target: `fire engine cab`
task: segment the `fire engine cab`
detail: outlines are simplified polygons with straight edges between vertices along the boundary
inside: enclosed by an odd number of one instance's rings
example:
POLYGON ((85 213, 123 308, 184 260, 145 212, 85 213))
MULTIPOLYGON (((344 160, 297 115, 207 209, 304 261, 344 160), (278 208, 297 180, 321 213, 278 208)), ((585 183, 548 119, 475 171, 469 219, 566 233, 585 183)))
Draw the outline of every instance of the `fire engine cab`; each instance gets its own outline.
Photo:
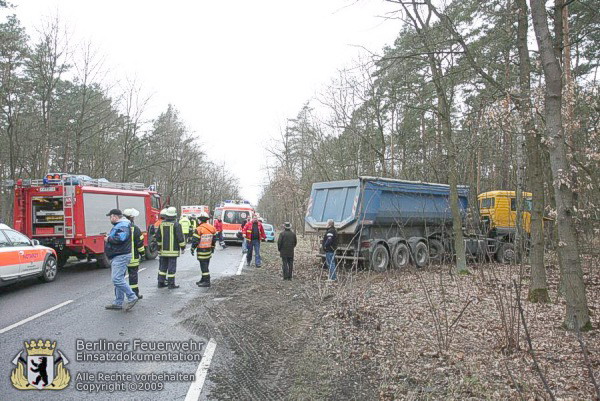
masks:
POLYGON ((215 207, 213 218, 220 218, 223 224, 223 238, 225 242, 242 242, 237 237, 237 232, 241 230, 242 224, 245 223, 247 218, 252 217, 254 213, 254 209, 248 200, 226 200, 215 207))
POLYGON ((70 256, 75 256, 79 259, 95 259, 100 267, 110 267, 109 261, 104 254, 104 237, 111 229, 111 225, 105 214, 113 208, 121 209, 134 208, 141 212, 134 223, 144 232, 145 256, 147 260, 156 258, 158 251, 151 228, 158 218, 161 205, 160 195, 151 188, 146 188, 142 183, 113 183, 103 179, 92 179, 88 176, 59 173, 51 173, 41 180, 20 179, 16 181, 14 204, 14 229, 38 241, 43 245, 53 248, 57 253, 59 266, 64 265, 70 256))

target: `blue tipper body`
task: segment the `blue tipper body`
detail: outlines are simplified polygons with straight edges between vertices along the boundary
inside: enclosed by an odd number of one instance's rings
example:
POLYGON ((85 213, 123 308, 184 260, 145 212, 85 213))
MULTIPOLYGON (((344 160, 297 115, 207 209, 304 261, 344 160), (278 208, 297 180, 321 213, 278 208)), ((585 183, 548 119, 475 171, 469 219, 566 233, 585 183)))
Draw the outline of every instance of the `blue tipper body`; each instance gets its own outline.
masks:
MULTIPOLYGON (((442 226, 452 224, 450 204, 450 189, 448 185, 370 177, 360 177, 353 180, 322 182, 313 184, 305 221, 306 231, 313 232, 325 228, 328 219, 333 219, 339 231, 349 233, 354 232, 361 224, 380 226, 399 224, 405 227, 427 225, 442 226)), ((464 218, 468 203, 468 187, 459 186, 458 191, 461 214, 464 218)))

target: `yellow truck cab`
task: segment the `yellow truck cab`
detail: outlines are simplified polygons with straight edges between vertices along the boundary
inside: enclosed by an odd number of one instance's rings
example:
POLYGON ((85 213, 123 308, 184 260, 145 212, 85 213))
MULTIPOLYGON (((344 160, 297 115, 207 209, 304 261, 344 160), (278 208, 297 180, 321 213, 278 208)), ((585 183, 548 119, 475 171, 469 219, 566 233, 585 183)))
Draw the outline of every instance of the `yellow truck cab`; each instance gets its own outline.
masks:
MULTIPOLYGON (((479 208, 481 221, 491 237, 501 237, 510 236, 515 233, 516 227, 516 191, 490 191, 478 195, 479 208)), ((523 192, 523 228, 526 233, 530 235, 530 224, 531 218, 532 194, 528 192, 523 192)))

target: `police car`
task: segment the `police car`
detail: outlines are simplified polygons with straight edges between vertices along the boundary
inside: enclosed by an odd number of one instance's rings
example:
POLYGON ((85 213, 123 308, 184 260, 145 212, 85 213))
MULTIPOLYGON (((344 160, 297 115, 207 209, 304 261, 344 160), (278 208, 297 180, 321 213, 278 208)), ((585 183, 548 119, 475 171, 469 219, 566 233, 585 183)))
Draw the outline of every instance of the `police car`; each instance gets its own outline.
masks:
POLYGON ((4 224, 0 224, 0 286, 15 282, 24 279, 32 277, 38 277, 45 282, 51 282, 56 278, 57 270, 57 259, 56 252, 51 248, 45 246, 41 246, 37 240, 30 240, 28 237, 4 224))

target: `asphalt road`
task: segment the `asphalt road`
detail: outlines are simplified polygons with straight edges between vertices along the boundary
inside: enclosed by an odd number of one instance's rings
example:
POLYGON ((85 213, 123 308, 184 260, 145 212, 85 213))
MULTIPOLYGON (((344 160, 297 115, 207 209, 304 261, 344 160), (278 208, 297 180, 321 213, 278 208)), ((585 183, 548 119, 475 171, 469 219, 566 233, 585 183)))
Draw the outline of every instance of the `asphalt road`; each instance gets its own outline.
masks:
MULTIPOLYGON (((138 384, 127 384, 128 390, 110 393, 108 388, 98 392, 85 392, 81 389, 101 381, 85 379, 84 373, 158 374, 167 372, 193 375, 199 367, 198 359, 191 361, 118 361, 92 362, 78 361, 77 339, 89 342, 104 340, 133 343, 135 338, 145 342, 158 341, 208 343, 209 339, 190 334, 178 324, 177 313, 193 298, 210 294, 211 289, 199 288, 194 284, 200 277, 199 264, 187 249, 183 256, 179 258, 176 279, 179 289, 157 288, 158 260, 141 262, 139 277, 140 292, 144 296, 130 312, 105 310, 104 306, 114 299, 113 287, 110 278, 110 269, 98 269, 94 263, 70 263, 60 270, 55 282, 45 284, 34 279, 0 289, 0 400, 113 400, 117 399, 138 400, 185 400, 191 382, 184 381, 154 380, 134 376, 133 381, 138 384), (61 391, 40 390, 15 390, 11 384, 10 374, 15 367, 12 362, 20 351, 27 357, 23 342, 38 339, 57 341, 56 349, 61 351, 69 362, 66 366, 71 376, 69 387, 61 391), (8 330, 11 326, 62 303, 63 306, 8 330), (133 386, 144 389, 132 391, 133 386)), ((235 275, 241 260, 240 247, 232 246, 225 250, 217 249, 212 259, 210 268, 212 280, 228 275, 235 275)), ((181 353, 201 355, 207 350, 205 346, 198 350, 181 353)), ((153 352, 138 350, 142 355, 153 352)))

